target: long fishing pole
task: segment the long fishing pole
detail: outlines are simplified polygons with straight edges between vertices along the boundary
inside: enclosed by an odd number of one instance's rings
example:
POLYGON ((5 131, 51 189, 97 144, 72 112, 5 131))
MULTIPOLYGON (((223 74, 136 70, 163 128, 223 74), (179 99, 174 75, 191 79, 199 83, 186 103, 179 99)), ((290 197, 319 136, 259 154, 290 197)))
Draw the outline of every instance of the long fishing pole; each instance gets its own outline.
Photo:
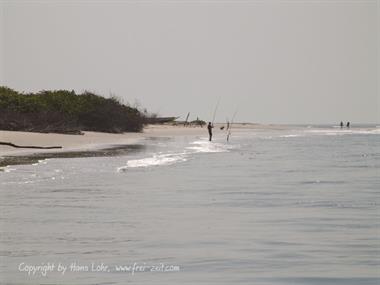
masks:
POLYGON ((213 115, 212 124, 213 126, 214 124, 214 123, 217 111, 218 108, 221 100, 221 98, 220 96, 215 107, 213 115))
POLYGON ((184 125, 185 126, 189 125, 188 124, 188 119, 190 115, 190 113, 189 111, 186 117, 186 119, 184 125))
POLYGON ((231 135, 231 131, 233 123, 233 122, 238 111, 237 109, 236 109, 232 117, 232 118, 229 128, 227 135, 227 142, 228 142, 231 135))

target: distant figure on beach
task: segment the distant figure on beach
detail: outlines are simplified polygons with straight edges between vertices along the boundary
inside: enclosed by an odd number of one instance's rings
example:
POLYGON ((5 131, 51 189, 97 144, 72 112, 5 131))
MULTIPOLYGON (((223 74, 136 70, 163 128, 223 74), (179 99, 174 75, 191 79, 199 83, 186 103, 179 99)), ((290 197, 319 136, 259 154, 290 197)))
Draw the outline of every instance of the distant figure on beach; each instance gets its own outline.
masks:
POLYGON ((212 130, 213 126, 211 122, 209 122, 207 127, 209 135, 209 141, 212 141, 212 130))
POLYGON ((343 122, 341 120, 340 125, 340 127, 343 128, 343 122))
POLYGON ((346 127, 349 128, 350 128, 350 122, 347 122, 346 127))

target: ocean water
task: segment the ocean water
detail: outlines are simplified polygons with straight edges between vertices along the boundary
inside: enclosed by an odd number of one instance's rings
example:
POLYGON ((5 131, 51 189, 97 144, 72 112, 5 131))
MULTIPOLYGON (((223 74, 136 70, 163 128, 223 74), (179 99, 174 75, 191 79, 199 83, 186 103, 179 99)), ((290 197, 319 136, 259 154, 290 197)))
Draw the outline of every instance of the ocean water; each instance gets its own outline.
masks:
POLYGON ((192 136, 149 138, 142 142, 141 146, 114 156, 45 159, 31 165, 8 166, 0 174, 0 231, 0 284, 7 284, 292 284, 380 284, 380 244, 379 203, 380 129, 374 126, 348 129, 326 127, 289 127, 279 130, 234 130, 229 143, 224 133, 217 133, 213 142, 208 142, 206 136, 192 136))

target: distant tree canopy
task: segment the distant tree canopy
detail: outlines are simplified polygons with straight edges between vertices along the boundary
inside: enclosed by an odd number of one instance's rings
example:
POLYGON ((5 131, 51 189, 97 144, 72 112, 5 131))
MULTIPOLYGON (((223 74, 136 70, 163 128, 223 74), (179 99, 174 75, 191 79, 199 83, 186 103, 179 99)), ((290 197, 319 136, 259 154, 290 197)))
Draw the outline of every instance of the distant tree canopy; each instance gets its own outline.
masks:
POLYGON ((37 93, 23 94, 4 86, 0 86, 0 129, 6 130, 23 131, 49 132, 70 133, 79 133, 81 130, 86 131, 95 131, 116 133, 125 132, 137 132, 142 130, 144 121, 144 115, 137 109, 120 103, 118 99, 114 97, 108 98, 103 97, 90 92, 85 92, 81 94, 77 94, 73 91, 62 90, 50 91, 41 91, 37 93))

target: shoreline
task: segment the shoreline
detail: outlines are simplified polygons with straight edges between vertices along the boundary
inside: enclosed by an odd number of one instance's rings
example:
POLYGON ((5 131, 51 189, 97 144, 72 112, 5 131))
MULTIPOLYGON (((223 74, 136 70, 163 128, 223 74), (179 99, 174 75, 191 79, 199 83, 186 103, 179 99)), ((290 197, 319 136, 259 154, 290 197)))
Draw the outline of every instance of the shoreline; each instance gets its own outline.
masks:
POLYGON ((16 148, 4 145, 0 145, 0 157, 5 156, 26 155, 36 153, 54 153, 80 151, 96 151, 121 145, 130 145, 137 144, 143 140, 150 137, 193 135, 207 135, 206 128, 163 125, 149 125, 141 132, 128 132, 119 134, 99 132, 84 132, 80 135, 53 133, 24 132, 14 131, 8 131, 0 130, 0 141, 23 146, 23 145, 47 147, 52 146, 60 146, 63 148, 57 149, 40 149, 16 148))
POLYGON ((44 149, 14 148, 10 146, 0 145, 0 169, 13 165, 32 164, 44 159, 53 158, 64 158, 124 155, 129 152, 143 148, 143 141, 150 138, 161 137, 186 136, 194 136, 207 135, 205 128, 198 128, 178 126, 156 125, 148 125, 143 132, 138 133, 136 132, 118 134, 95 132, 83 132, 83 135, 75 135, 51 133, 22 132, 14 131, 6 131, 0 130, 0 141, 8 142, 19 145, 32 145, 45 147, 53 145, 62 146, 62 149, 44 149))
MULTIPOLYGON (((56 146, 60 146, 63 148, 55 149, 14 148, 6 145, 0 145, 0 158, 14 156, 22 156, 45 153, 89 152, 97 152, 102 150, 116 148, 122 146, 139 144, 145 139, 157 137, 192 136, 201 136, 208 137, 207 127, 177 125, 167 124, 159 124, 155 125, 146 125, 142 132, 109 133, 85 131, 82 135, 74 134, 48 133, 14 131, 0 130, 0 142, 10 143, 21 146, 39 146, 43 147, 56 146)), ((290 128, 303 128, 306 126, 294 125, 264 124, 252 123, 234 123, 232 129, 236 131, 243 131, 286 130, 290 128)), ((215 123, 214 135, 218 135, 221 132, 220 127, 226 125, 223 123, 215 123)))
MULTIPOLYGON (((159 137, 190 136, 208 136, 206 127, 185 127, 182 125, 163 125, 147 125, 142 132, 132 132, 118 134, 98 132, 83 132, 83 135, 79 135, 52 133, 46 133, 7 131, 0 130, 0 141, 13 143, 19 145, 32 145, 45 147, 54 145, 63 147, 60 149, 39 149, 15 148, 8 146, 0 145, 0 169, 12 165, 31 164, 47 158, 63 158, 123 155, 130 151, 143 147, 143 140, 159 137)), ((232 129, 241 130, 285 129, 285 126, 265 125, 246 123, 248 124, 234 124, 232 129)), ((218 134, 220 126, 225 124, 215 123, 215 134, 218 134)))

